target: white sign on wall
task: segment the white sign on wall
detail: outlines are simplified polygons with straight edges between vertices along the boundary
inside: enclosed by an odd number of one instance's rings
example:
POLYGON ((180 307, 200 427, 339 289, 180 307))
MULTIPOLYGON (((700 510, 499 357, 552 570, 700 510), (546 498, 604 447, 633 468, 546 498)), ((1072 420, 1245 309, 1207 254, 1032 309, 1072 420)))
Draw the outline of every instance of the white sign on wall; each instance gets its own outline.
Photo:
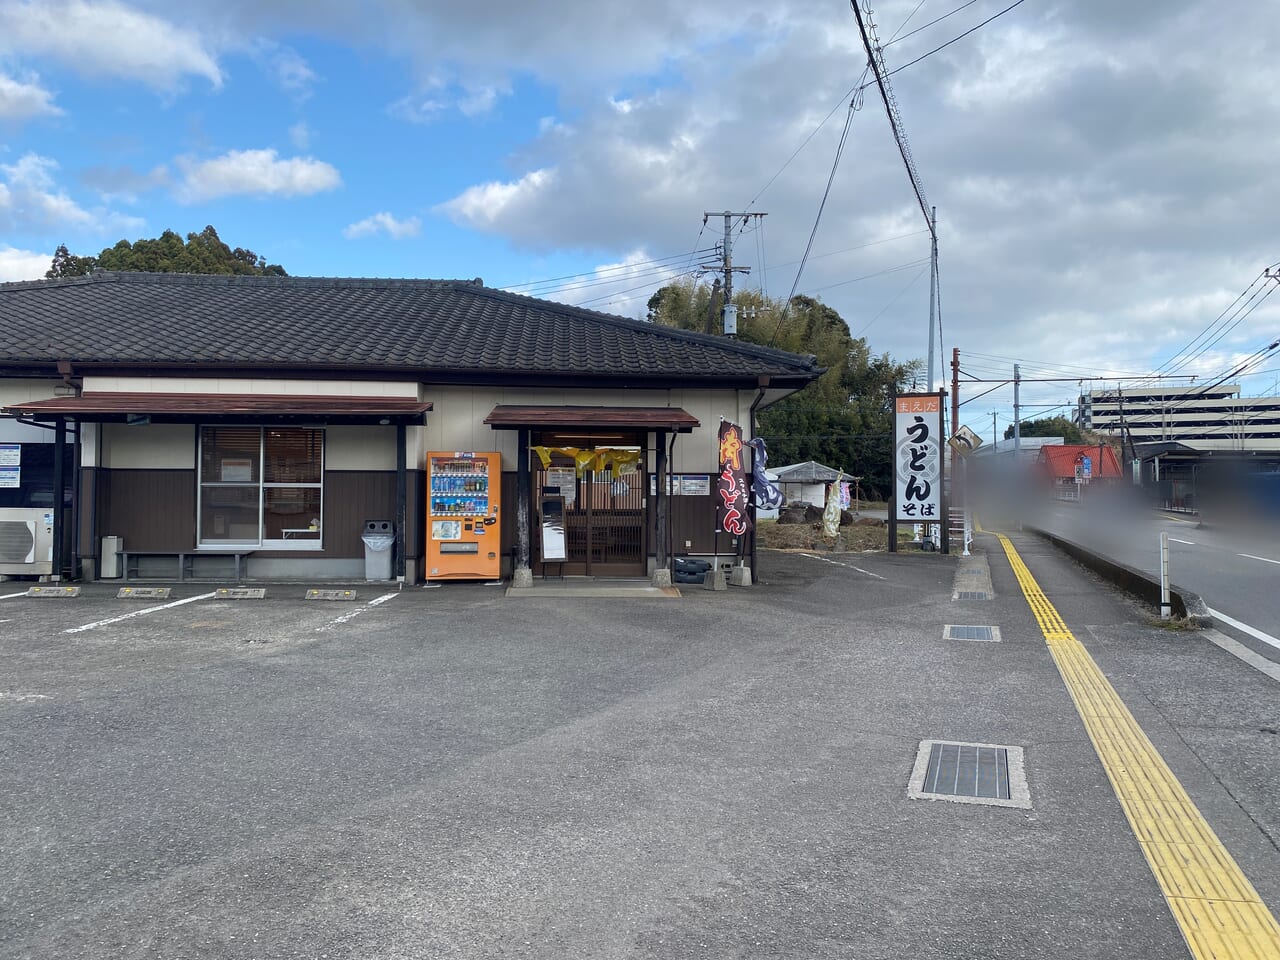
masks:
POLYGON ((942 521, 942 421, 941 398, 939 394, 910 394, 897 397, 895 408, 895 454, 894 458, 895 514, 897 520, 914 523, 942 521))
POLYGON ((17 443, 0 443, 0 467, 11 467, 20 466, 21 460, 21 444, 17 443))
POLYGON ((21 485, 21 479, 20 466, 0 466, 0 489, 18 489, 21 485))

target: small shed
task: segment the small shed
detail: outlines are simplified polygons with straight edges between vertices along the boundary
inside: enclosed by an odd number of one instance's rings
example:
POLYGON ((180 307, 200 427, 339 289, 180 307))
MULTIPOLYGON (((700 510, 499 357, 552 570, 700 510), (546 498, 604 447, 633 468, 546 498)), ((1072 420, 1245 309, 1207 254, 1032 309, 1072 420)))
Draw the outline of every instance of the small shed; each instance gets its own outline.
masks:
POLYGON ((827 485, 834 482, 851 482, 853 477, 841 471, 813 461, 807 461, 770 470, 777 478, 777 484, 784 494, 785 503, 804 502, 820 507, 824 506, 825 502, 827 485))

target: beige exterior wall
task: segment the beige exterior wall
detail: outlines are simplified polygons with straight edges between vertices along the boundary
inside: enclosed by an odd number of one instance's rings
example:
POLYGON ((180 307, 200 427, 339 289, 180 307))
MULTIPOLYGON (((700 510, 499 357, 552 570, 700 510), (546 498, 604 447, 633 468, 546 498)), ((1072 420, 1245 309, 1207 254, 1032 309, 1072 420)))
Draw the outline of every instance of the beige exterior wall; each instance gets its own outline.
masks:
MULTIPOLYGON (((395 426, 343 425, 327 427, 325 441, 325 469, 330 470, 396 470, 396 430, 395 426)), ((406 463, 410 469, 420 465, 411 454, 406 463)))
POLYGON ((411 442, 410 463, 419 462, 427 450, 500 451, 504 470, 515 470, 517 430, 494 430, 482 421, 496 405, 652 406, 681 408, 699 419, 701 426, 677 440, 671 469, 676 472, 715 472, 719 418, 735 418, 748 434, 747 418, 756 392, 727 390, 628 390, 510 389, 462 386, 425 388, 419 397, 434 404, 426 427, 417 429, 423 448, 415 450, 411 442))
MULTIPOLYGON (((433 404, 425 426, 407 428, 407 464, 410 469, 424 469, 428 450, 500 451, 504 470, 515 470, 517 455, 517 431, 492 429, 482 421, 496 405, 667 406, 681 408, 699 419, 701 427, 677 439, 670 469, 674 472, 705 473, 715 472, 717 434, 720 417, 733 418, 747 431, 749 413, 756 391, 715 390, 608 390, 526 389, 456 386, 423 387, 410 383, 368 383, 345 381, 289 381, 267 380, 86 377, 86 391, 159 392, 269 393, 287 388, 293 395, 416 396, 433 404)), ((110 468, 194 469, 195 465, 195 427, 184 425, 135 426, 104 424, 101 465, 110 468)), ((395 470, 395 427, 363 426, 330 426, 326 432, 326 467, 331 470, 395 470)), ((50 397, 56 381, 34 381, 22 384, 20 396, 11 390, 12 401, 50 397)), ((98 451, 89 446, 85 465, 98 463, 98 451)), ((86 425, 86 439, 95 429, 86 425)))
POLYGON ((54 396, 54 389, 62 381, 54 379, 45 380, 41 379, 6 379, 0 381, 0 406, 11 404, 48 399, 54 396))
POLYGON ((418 385, 412 382, 380 381, 310 380, 229 378, 164 378, 142 377, 108 377, 86 376, 83 388, 85 392, 102 392, 250 394, 305 396, 417 397, 418 385))
POLYGON ((102 466, 111 469, 196 469, 196 428, 190 425, 158 424, 143 426, 135 426, 124 424, 102 424, 102 466))
MULTIPOLYGON (((62 381, 50 379, 0 379, 0 406, 12 404, 48 399, 54 396, 54 388, 62 381)), ((26 424, 21 424, 8 417, 0 417, 0 442, 17 443, 41 443, 54 441, 52 431, 26 424)))

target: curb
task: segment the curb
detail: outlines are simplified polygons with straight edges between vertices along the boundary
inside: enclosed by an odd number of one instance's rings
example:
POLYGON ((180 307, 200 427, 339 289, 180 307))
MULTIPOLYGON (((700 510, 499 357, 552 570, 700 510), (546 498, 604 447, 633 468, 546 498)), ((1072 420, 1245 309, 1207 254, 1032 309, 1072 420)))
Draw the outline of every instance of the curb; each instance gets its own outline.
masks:
MULTIPOLYGON (((1023 526, 1024 530, 1047 540, 1089 569, 1159 610, 1161 595, 1159 580, 1146 573, 1105 557, 1059 535, 1031 526, 1023 526)), ((1214 622, 1206 604, 1199 595, 1171 583, 1169 587, 1171 611, 1176 616, 1184 618, 1201 628, 1211 627, 1214 622)))

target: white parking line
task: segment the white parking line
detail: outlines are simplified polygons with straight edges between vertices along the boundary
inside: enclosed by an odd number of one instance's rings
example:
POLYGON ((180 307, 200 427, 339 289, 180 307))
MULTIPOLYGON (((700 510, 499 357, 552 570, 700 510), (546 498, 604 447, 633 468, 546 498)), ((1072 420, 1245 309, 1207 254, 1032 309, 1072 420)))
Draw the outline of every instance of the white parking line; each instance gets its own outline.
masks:
POLYGON ((118 616, 67 629, 63 633, 73 634, 137 617, 201 600, 212 598, 216 596, 216 591, 204 594, 138 610, 118 616))
POLYGON ((812 559, 819 560, 835 565, 851 569, 877 579, 885 580, 887 578, 851 564, 844 563, 820 556, 803 553, 799 555, 812 559))
POLYGON ((1272 559, 1251 555, 1241 553, 1236 555, 1245 558, 1257 560, 1264 562, 1280 565, 1280 561, 1272 559))
POLYGON ((1280 640, 1255 628, 1211 608, 1207 608, 1210 615, 1219 620, 1275 648, 1280 651, 1280 640))
POLYGON ((375 598, 366 604, 336 618, 321 626, 316 628, 316 632, 323 632, 334 626, 346 623, 373 607, 386 602, 399 595, 395 591, 375 598))
POLYGON ((0 600, 12 599, 19 597, 24 597, 28 594, 24 590, 23 592, 0 596, 0 600))
POLYGON ((1184 540, 1172 537, 1168 537, 1169 541, 1187 545, 1198 545, 1194 542, 1184 540))

